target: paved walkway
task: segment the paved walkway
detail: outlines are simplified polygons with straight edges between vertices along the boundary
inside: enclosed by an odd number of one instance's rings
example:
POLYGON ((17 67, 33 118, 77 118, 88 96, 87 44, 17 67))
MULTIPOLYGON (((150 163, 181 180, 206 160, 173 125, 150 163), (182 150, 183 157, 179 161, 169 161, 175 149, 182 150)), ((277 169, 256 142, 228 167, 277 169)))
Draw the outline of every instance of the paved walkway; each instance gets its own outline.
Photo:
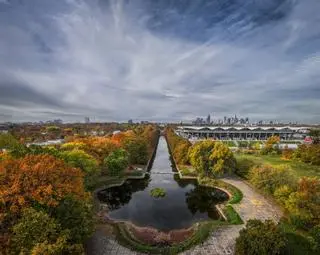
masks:
MULTIPOLYGON (((262 220, 268 219, 272 219, 278 222, 282 214, 280 209, 276 206, 272 204, 259 194, 247 184, 240 179, 235 177, 231 178, 224 178, 222 180, 235 186, 242 191, 244 195, 242 200, 238 205, 233 205, 235 210, 237 211, 244 222, 254 218, 262 220)), ((195 247, 188 251, 181 253, 183 255, 229 255, 234 253, 235 240, 239 234, 239 232, 245 225, 231 225, 233 226, 222 227, 213 232, 211 237, 202 244, 195 247)), ((107 238, 102 230, 97 230, 91 239, 88 243, 88 247, 87 254, 92 255, 137 255, 140 253, 133 252, 128 249, 121 246, 115 241, 107 238)))
MULTIPOLYGON (((243 198, 239 204, 233 205, 234 208, 238 213, 244 222, 254 218, 262 220, 271 219, 275 221, 279 221, 281 217, 282 213, 280 209, 276 206, 267 201, 263 196, 259 194, 247 184, 239 178, 234 177, 232 178, 227 178, 221 179, 235 186, 242 191, 244 195, 243 198)), ((226 255, 233 254, 234 252, 235 241, 239 234, 239 232, 245 225, 232 225, 227 227, 222 227, 216 231, 211 234, 213 235, 207 239, 202 245, 199 245, 181 254, 185 255, 226 255)))

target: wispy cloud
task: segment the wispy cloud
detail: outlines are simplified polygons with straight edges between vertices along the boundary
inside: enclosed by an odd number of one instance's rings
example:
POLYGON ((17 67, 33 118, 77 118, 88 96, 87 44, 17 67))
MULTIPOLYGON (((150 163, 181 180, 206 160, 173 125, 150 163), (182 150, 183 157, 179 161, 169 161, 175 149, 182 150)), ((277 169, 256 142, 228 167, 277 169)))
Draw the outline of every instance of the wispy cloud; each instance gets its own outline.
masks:
POLYGON ((312 122, 320 121, 320 44, 320 18, 318 14, 320 2, 316 0, 300 1, 264 1, 260 0, 250 1, 172 1, 168 0, 156 1, 149 0, 129 1, 112 0, 108 1, 47 1, 33 0, 0 2, 0 110, 0 120, 52 119, 60 117, 66 120, 80 120, 85 116, 95 117, 99 120, 125 120, 130 119, 177 120, 192 118, 196 115, 211 113, 221 116, 234 113, 241 114, 257 119, 279 119, 312 122))

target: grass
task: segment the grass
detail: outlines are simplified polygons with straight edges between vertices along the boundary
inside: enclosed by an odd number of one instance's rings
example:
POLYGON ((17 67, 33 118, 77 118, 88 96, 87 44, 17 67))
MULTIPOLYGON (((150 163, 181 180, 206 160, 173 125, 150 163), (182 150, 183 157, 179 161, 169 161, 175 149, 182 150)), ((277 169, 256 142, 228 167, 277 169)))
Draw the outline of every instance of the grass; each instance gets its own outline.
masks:
POLYGON ((232 206, 233 205, 226 205, 223 209, 223 211, 225 215, 226 216, 229 223, 232 224, 236 225, 243 224, 243 222, 239 215, 238 214, 234 209, 232 206))
POLYGON ((191 237, 187 239, 180 243, 166 246, 153 246, 142 243, 137 240, 133 237, 131 235, 128 231, 127 227, 122 223, 117 224, 115 228, 116 230, 116 234, 118 242, 124 246, 136 251, 149 254, 177 254, 194 246, 203 242, 207 239, 212 231, 219 226, 226 223, 219 221, 205 221, 207 222, 202 222, 197 225, 195 230, 191 237))
POLYGON ((179 169, 180 173, 184 176, 189 176, 196 177, 197 175, 197 173, 192 166, 182 165, 177 166, 179 167, 179 169))
POLYGON ((281 155, 253 155, 235 154, 236 159, 243 157, 244 157, 253 161, 257 164, 263 164, 265 163, 270 164, 275 166, 283 164, 286 164, 290 166, 297 177, 306 176, 315 176, 320 177, 320 166, 311 165, 309 164, 293 160, 287 160, 281 159, 281 155))
POLYGON ((219 188, 220 187, 228 191, 232 196, 228 202, 230 204, 235 204, 239 203, 242 199, 243 198, 243 194, 239 189, 234 186, 230 184, 217 179, 205 178, 203 178, 199 180, 199 184, 201 185, 215 187, 219 188))

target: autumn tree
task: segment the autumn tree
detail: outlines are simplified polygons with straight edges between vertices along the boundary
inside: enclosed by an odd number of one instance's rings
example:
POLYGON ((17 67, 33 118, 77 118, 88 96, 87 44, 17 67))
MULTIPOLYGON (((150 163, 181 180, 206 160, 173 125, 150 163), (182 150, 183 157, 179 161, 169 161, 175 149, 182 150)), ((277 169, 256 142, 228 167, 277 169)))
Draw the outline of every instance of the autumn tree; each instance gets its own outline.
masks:
POLYGON ((272 135, 274 136, 269 137, 265 143, 264 147, 262 148, 261 153, 264 154, 277 153, 277 155, 280 151, 279 147, 278 146, 279 140, 280 142, 280 137, 278 136, 272 135))
POLYGON ((59 202, 67 195, 73 195, 76 197, 80 198, 84 196, 83 180, 83 175, 80 169, 67 166, 62 160, 57 159, 52 156, 43 154, 44 155, 29 155, 20 159, 0 161, 0 172, 1 176, 0 183, 0 193, 4 207, 0 209, 7 212, 9 211, 14 213, 19 212, 22 208, 35 203, 45 206, 57 206, 59 202))
POLYGON ((236 162, 232 152, 229 148, 228 146, 221 142, 214 142, 214 147, 209 158, 211 166, 211 172, 216 176, 218 176, 228 172, 230 172, 235 168, 236 162))
POLYGON ((189 151, 189 158, 192 165, 198 172, 208 176, 208 175, 212 174, 216 176, 223 174, 232 170, 235 168, 236 162, 232 153, 228 146, 220 142, 216 142, 208 140, 206 141, 198 142, 191 147, 189 151))
POLYGON ((316 177, 302 177, 299 181, 298 188, 296 192, 291 193, 288 199, 285 204, 287 209, 291 214, 293 219, 298 225, 301 224, 301 227, 307 228, 320 224, 320 200, 319 202, 320 194, 320 179, 316 177))
POLYGON ((309 134, 312 138, 313 145, 314 144, 320 144, 320 130, 319 128, 317 129, 311 129, 309 133, 309 134))
POLYGON ((147 163, 148 159, 148 146, 146 141, 141 138, 135 137, 131 137, 133 138, 127 138, 123 143, 123 147, 128 153, 128 159, 130 164, 139 164, 144 165, 147 163))
POLYGON ((197 172, 207 176, 210 174, 211 162, 210 157, 213 151, 214 146, 214 142, 209 140, 205 141, 201 141, 196 143, 190 148, 189 155, 190 162, 197 172))

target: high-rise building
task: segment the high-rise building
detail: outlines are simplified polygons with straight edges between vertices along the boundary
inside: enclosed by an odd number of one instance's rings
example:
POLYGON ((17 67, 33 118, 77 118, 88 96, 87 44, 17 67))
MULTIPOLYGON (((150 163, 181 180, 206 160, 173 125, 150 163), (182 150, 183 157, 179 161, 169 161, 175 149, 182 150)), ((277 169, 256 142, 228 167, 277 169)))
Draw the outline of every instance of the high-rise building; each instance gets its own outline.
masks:
POLYGON ((206 124, 210 124, 211 122, 211 118, 210 113, 207 117, 206 122, 206 124))
POLYGON ((84 119, 86 124, 90 123, 90 118, 89 117, 85 117, 84 119))

